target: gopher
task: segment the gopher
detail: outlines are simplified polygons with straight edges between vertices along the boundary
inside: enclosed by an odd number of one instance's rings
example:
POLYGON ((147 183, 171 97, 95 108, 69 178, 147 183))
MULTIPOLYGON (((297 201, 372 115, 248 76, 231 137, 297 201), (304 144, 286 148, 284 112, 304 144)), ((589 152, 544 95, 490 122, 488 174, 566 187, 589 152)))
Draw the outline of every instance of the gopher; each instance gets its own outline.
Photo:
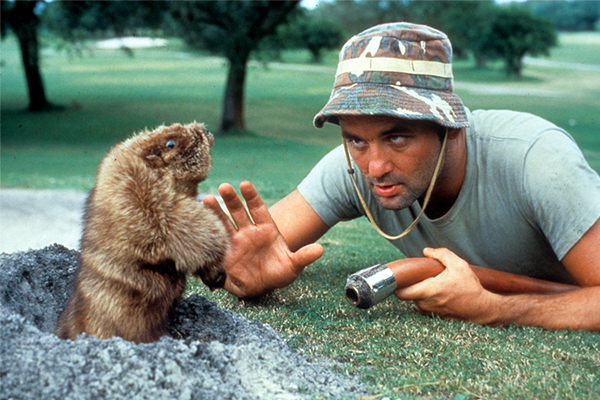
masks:
POLYGON ((198 184, 206 178, 211 166, 210 150, 215 138, 203 125, 195 122, 185 125, 162 126, 153 131, 145 131, 115 146, 102 161, 99 167, 95 185, 87 199, 79 265, 76 272, 71 297, 59 318, 56 333, 60 338, 74 340, 82 332, 104 339, 116 336, 138 343, 155 341, 164 335, 168 335, 167 324, 170 312, 181 297, 185 287, 187 274, 198 276, 212 290, 223 287, 226 277, 222 262, 228 247, 228 235, 222 222, 213 212, 197 200, 198 184))

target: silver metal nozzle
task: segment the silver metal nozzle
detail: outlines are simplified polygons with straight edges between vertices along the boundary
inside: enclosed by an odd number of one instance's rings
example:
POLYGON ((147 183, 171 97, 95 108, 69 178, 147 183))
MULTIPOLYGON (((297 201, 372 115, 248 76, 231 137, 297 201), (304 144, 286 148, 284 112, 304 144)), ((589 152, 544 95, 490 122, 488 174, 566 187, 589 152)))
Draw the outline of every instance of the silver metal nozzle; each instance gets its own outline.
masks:
POLYGON ((379 264, 374 266, 361 270, 349 276, 345 288, 345 295, 347 300, 350 304, 359 308, 366 309, 371 307, 393 294, 396 288, 396 282, 393 272, 385 265, 379 264))

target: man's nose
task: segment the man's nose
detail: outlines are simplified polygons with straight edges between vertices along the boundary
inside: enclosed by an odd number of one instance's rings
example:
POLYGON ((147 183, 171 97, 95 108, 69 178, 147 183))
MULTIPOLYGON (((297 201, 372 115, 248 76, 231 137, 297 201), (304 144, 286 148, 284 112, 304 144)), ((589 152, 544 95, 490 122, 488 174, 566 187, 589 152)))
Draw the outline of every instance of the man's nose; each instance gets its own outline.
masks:
POLYGON ((375 178, 381 178, 386 174, 392 171, 393 165, 391 161, 388 153, 385 149, 380 146, 375 145, 370 147, 369 152, 369 162, 368 166, 369 170, 369 175, 375 178))

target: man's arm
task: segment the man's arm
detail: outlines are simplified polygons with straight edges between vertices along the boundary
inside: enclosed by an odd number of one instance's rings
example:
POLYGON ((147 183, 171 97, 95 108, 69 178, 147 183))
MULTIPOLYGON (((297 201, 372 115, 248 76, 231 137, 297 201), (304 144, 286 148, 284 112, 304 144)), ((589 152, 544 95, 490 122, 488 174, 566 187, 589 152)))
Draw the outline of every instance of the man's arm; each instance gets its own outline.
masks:
POLYGON ((328 231, 328 227, 318 216, 297 190, 293 192, 272 207, 270 213, 254 186, 249 181, 241 182, 240 191, 246 202, 248 211, 232 186, 228 184, 222 184, 219 188, 219 192, 229 212, 231 220, 223 211, 214 196, 207 196, 203 202, 216 212, 224 222, 230 234, 230 246, 224 265, 227 272, 226 290, 241 298, 257 297, 291 284, 299 275, 305 267, 323 255, 323 247, 314 242, 328 231))
POLYGON ((274 221, 292 251, 296 251, 304 246, 314 243, 327 232, 329 228, 297 190, 294 191, 271 207, 269 210, 274 221))
POLYGON ((582 289, 560 294, 542 295, 498 295, 485 290, 466 262, 447 249, 424 249, 424 255, 439 260, 447 269, 439 275, 407 288, 396 291, 396 296, 403 300, 414 300, 418 308, 423 312, 435 314, 444 317, 470 321, 492 325, 501 325, 516 324, 538 326, 550 329, 581 329, 600 331, 600 218, 565 256, 562 262, 582 289))

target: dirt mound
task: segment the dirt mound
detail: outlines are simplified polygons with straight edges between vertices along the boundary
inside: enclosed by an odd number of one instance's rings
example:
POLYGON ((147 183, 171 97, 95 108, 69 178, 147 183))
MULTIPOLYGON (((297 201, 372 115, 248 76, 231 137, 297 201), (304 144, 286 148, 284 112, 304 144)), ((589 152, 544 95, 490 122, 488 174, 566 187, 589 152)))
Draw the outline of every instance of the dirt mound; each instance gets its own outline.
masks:
POLYGON ((68 298, 69 288, 77 264, 78 252, 59 245, 53 245, 41 250, 0 255, 0 285, 2 300, 0 323, 0 385, 0 399, 181 399, 305 399, 318 394, 324 396, 357 396, 365 392, 365 386, 356 379, 340 375, 307 360, 289 348, 281 337, 269 326, 219 308, 213 303, 200 296, 190 296, 178 307, 170 325, 178 340, 165 337, 154 343, 136 345, 118 338, 101 341, 92 336, 81 335, 77 341, 60 340, 53 333, 56 322, 68 298))

